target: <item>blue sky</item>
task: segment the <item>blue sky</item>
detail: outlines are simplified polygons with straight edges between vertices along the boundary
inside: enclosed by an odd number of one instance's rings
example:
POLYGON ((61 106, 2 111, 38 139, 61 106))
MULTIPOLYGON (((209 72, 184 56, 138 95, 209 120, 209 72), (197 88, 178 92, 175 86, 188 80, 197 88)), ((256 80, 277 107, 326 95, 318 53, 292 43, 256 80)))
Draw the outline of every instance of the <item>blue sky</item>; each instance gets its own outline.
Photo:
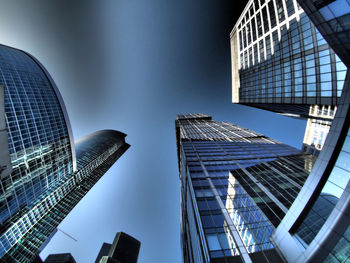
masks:
POLYGON ((47 69, 55 81, 64 99, 70 119, 75 140, 99 129, 116 129, 128 134, 127 141, 132 146, 116 163, 58 227, 76 239, 77 242, 58 231, 41 255, 44 259, 48 254, 71 252, 79 263, 93 262, 103 242, 112 242, 116 232, 123 231, 142 241, 139 262, 181 262, 180 241, 180 196, 177 164, 174 119, 178 113, 202 112, 213 116, 214 120, 231 122, 246 127, 300 149, 306 122, 231 103, 231 68, 229 44, 229 34, 238 16, 239 7, 231 1, 196 0, 192 1, 131 0, 107 1, 41 1, 2 1, 0 12, 0 42, 27 51, 36 57, 47 69))

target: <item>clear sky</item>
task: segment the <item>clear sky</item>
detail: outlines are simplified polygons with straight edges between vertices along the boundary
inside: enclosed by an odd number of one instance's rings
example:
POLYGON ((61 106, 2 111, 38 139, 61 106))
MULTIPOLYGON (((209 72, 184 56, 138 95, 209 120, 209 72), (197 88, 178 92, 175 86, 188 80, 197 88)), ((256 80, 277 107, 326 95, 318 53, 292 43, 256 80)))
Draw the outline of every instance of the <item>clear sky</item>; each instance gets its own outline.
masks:
POLYGON ((58 231, 41 255, 45 259, 48 254, 71 252, 78 263, 88 263, 94 261, 103 242, 112 242, 116 232, 123 231, 142 241, 138 263, 157 262, 181 262, 180 241, 180 196, 177 163, 174 121, 177 113, 193 113, 200 112, 212 115, 214 120, 231 122, 246 127, 300 149, 306 122, 231 103, 231 71, 229 35, 245 1, 223 0, 218 1, 210 0, 100 0, 96 1, 48 0, 2 0, 0 12, 0 43, 23 49, 38 58, 53 77, 64 99, 70 118, 75 139, 79 138, 100 129, 116 129, 128 134, 126 140, 132 146, 90 191, 58 227, 73 237, 76 241, 58 231))

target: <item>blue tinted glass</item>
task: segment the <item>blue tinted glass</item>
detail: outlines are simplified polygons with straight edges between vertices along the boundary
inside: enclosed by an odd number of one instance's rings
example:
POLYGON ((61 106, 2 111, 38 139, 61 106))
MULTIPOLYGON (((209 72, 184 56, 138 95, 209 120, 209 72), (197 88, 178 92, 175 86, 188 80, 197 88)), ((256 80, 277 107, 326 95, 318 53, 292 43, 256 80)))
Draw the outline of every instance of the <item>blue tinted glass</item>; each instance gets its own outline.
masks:
POLYGON ((306 70, 306 74, 307 76, 311 75, 315 75, 316 73, 315 68, 307 68, 306 70))
POLYGON ((331 81, 332 77, 331 79, 331 73, 324 73, 326 74, 322 74, 320 75, 321 79, 321 82, 327 81, 331 81))
POLYGON ((320 64, 322 65, 331 63, 330 62, 330 57, 328 56, 323 56, 319 58, 320 64))
POLYGON ((221 249, 220 244, 219 242, 216 234, 210 234, 208 235, 207 233, 206 237, 208 242, 209 250, 211 251, 215 250, 219 250, 221 249))
POLYGON ((350 171, 350 154, 347 152, 343 151, 339 156, 336 164, 338 166, 349 171, 350 171))
POLYGON ((215 224, 217 227, 223 227, 224 225, 224 219, 223 215, 219 214, 221 215, 214 215, 212 216, 215 224))
POLYGON ((343 168, 335 167, 332 172, 329 178, 329 181, 333 182, 335 184, 340 187, 340 188, 345 189, 346 186, 350 178, 350 174, 348 171, 341 169, 343 168))
POLYGON ((347 70, 347 67, 343 64, 345 63, 339 62, 338 63, 337 61, 336 66, 337 71, 340 71, 347 70))
POLYGON ((315 83, 316 81, 316 76, 312 75, 314 76, 307 76, 307 83, 315 83))
POLYGON ((341 72, 337 72, 337 80, 344 80, 346 76, 346 71, 339 71, 341 72))
POLYGON ((222 247, 224 249, 230 249, 229 240, 228 242, 227 235, 224 233, 220 233, 222 234, 218 234, 219 239, 222 247))
POLYGON ((302 85, 296 85, 295 88, 296 93, 297 92, 301 92, 303 90, 302 85))
POLYGON ((328 5, 329 8, 333 13, 336 17, 340 17, 341 16, 349 13, 350 11, 350 7, 349 3, 345 0, 337 0, 328 5))
POLYGON ((214 224, 211 218, 211 216, 201 216, 202 221, 203 225, 203 227, 214 227, 214 224))
MULTIPOLYGON (((7 195, 17 193, 15 197, 19 205, 30 205, 36 200, 42 198, 40 194, 58 185, 60 180, 67 178, 71 175, 72 169, 72 162, 71 150, 68 131, 64 116, 56 94, 53 85, 46 75, 44 71, 33 58, 21 51, 4 46, 0 46, 0 85, 5 85, 5 111, 7 118, 7 130, 10 142, 9 147, 14 168, 11 174, 12 183, 10 184, 2 183, 7 195), (42 181, 46 181, 49 183, 39 184, 33 182, 42 176, 42 181), (24 176, 28 176, 30 182, 25 184, 21 179, 24 176), (25 193, 20 189, 24 183, 25 185, 25 193), (43 166, 54 167, 51 169, 42 169, 43 166), (12 184, 16 185, 14 190, 12 184)), ((17 205, 13 205, 11 200, 11 214, 16 213, 18 209, 17 205)), ((5 213, 2 213, 1 223, 6 219, 5 213)))
POLYGON ((326 21, 330 20, 334 18, 335 18, 334 15, 328 7, 329 6, 326 6, 320 9, 319 10, 319 11, 322 15, 326 21))
POLYGON ((313 60, 309 60, 307 61, 306 62, 306 67, 308 68, 313 67, 314 69, 315 65, 315 61, 313 60))
POLYGON ((320 73, 324 73, 331 72, 331 65, 329 64, 325 65, 321 65, 320 68, 320 73))

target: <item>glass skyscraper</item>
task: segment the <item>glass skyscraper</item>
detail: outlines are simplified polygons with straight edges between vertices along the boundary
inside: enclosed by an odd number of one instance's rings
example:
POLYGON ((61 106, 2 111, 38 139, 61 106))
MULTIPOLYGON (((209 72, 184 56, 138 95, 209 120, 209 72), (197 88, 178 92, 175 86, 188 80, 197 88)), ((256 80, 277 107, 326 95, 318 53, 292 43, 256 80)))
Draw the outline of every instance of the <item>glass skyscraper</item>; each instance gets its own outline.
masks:
POLYGON ((232 103, 238 103, 271 111, 294 117, 309 118, 304 141, 304 150, 317 156, 322 148, 343 89, 347 67, 324 39, 322 35, 310 20, 296 0, 250 0, 231 33, 232 85, 232 103), (315 110, 315 108, 322 109, 321 111, 315 110), (316 126, 320 130, 315 130, 316 126))
MULTIPOLYGON (((349 131, 350 121, 350 76, 347 69, 345 81, 341 97, 338 102, 338 108, 323 148, 301 192, 285 217, 273 235, 273 243, 289 262, 348 262, 350 257, 350 218, 349 214, 350 204, 350 135, 349 131)), ((350 67, 350 2, 346 0, 333 0, 329 1, 321 0, 311 0, 301 1, 297 0, 311 20, 316 26, 325 39, 346 66, 350 67)))
POLYGON ((294 114, 310 118, 308 105, 337 105, 345 81, 346 68, 344 64, 331 48, 295 0, 250 0, 241 16, 238 20, 231 34, 233 81, 233 102, 259 107, 277 112, 294 114))
POLYGON ((203 114, 189 114, 187 115, 178 115, 175 121, 179 170, 181 185, 181 237, 184 262, 283 262, 282 257, 277 253, 274 245, 271 241, 271 236, 291 206, 301 189, 315 160, 314 156, 310 155, 258 133, 229 123, 213 121, 211 117, 203 114))
POLYGON ((231 34, 233 89, 233 102, 261 108, 296 117, 309 118, 303 146, 307 150, 318 151, 319 156, 302 189, 285 216, 272 235, 271 240, 278 252, 289 262, 348 262, 350 257, 350 218, 349 214, 350 204, 350 145, 349 141, 350 111, 350 76, 348 70, 350 63, 350 2, 346 0, 255 0, 248 3, 231 34))
POLYGON ((1 174, 0 189, 0 262, 32 262, 63 219, 106 171, 126 150, 129 146, 125 141, 125 134, 115 131, 100 131, 74 143, 69 120, 63 101, 55 84, 47 71, 35 58, 23 51, 0 45, 0 170, 1 174))

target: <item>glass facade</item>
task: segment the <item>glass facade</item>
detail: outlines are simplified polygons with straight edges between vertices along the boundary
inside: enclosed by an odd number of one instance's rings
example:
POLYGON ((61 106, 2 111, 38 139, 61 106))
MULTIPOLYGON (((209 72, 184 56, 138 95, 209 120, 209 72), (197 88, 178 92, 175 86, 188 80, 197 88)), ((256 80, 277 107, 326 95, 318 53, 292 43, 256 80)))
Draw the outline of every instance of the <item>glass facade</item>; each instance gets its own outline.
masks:
POLYGON ((287 215, 273 237, 274 241, 279 249, 289 261, 298 262, 348 262, 350 255, 349 226, 350 218, 348 213, 350 206, 349 162, 350 158, 349 129, 350 76, 345 65, 350 66, 350 39, 349 35, 350 15, 350 2, 346 0, 309 0, 305 1, 297 0, 310 19, 316 26, 320 33, 335 52, 339 58, 336 57, 336 69, 345 68, 339 72, 338 79, 345 75, 345 81, 340 83, 344 85, 337 107, 337 111, 334 117, 333 124, 330 128, 328 137, 313 170, 295 203, 296 203, 287 215), (293 254, 289 251, 293 247, 293 254))
POLYGON ((310 108, 310 116, 314 116, 317 118, 309 118, 307 122, 303 143, 303 150, 308 153, 318 156, 324 145, 325 141, 330 129, 334 117, 336 112, 337 106, 322 105, 324 106, 315 105, 311 105, 310 108))
POLYGON ((296 149, 271 139, 263 135, 229 123, 212 121, 209 116, 201 115, 179 115, 176 121, 177 137, 182 197, 182 226, 182 243, 185 262, 229 262, 234 259, 238 262, 283 262, 275 250, 270 238, 271 234, 281 221, 295 199, 306 179, 309 173, 307 167, 314 162, 314 157, 303 153, 296 149))
POLYGON ((336 244, 332 249, 328 255, 324 260, 323 263, 329 262, 334 263, 346 262, 349 261, 350 255, 350 227, 349 225, 339 240, 336 244))
MULTIPOLYGON (((264 109, 269 109, 268 103, 281 104, 292 104, 288 107, 292 108, 294 104, 303 104, 336 105, 338 97, 340 97, 344 82, 346 72, 346 68, 299 6, 295 0, 267 0, 259 2, 250 0, 248 4, 250 7, 237 23, 234 30, 238 36, 239 51, 238 68, 240 85, 232 88, 239 89, 239 103, 248 104, 266 104, 264 109), (262 23, 259 21, 267 21, 262 23)), ((285 112, 288 108, 282 110, 275 106, 273 111, 285 112)), ((298 113, 307 117, 308 109, 298 113)), ((294 112, 301 108, 294 108, 294 112)))
POLYGON ((32 262, 55 230, 58 225, 79 201, 129 146, 125 141, 125 134, 115 131, 101 131, 91 135, 78 142, 76 156, 69 120, 61 97, 53 81, 43 66, 34 58, 25 52, 6 46, 0 45, 0 85, 5 95, 1 95, 0 114, 4 112, 4 118, 0 117, 1 127, 7 127, 1 134, 1 148, 8 148, 7 154, 11 164, 11 172, 6 174, 1 166, 0 197, 0 262, 32 262), (76 171, 76 163, 79 169, 76 171))
MULTIPOLYGON (((327 41, 341 58, 344 63, 349 67, 350 65, 350 38, 349 33, 350 27, 349 23, 350 17, 350 2, 347 0, 333 0, 329 1, 323 0, 319 0, 315 1, 311 1, 308 5, 307 12, 310 17, 317 23, 318 28, 327 41)), ((305 5, 303 2, 301 5, 305 5)))
MULTIPOLYGON (((41 214, 40 218, 15 246, 9 249, 2 259, 6 262, 30 262, 40 252, 42 244, 49 238, 51 234, 74 207, 97 182, 104 174, 129 147, 124 138, 126 135, 116 131, 108 130, 104 130, 92 134, 80 140, 76 143, 77 161, 78 171, 70 179, 66 181, 52 193, 46 197, 45 201, 38 204, 33 212, 41 214)), ((23 222, 17 222, 18 225, 23 222)))
POLYGON ((302 239, 302 243, 306 245, 305 246, 309 245, 314 238, 322 227, 333 210, 339 200, 341 196, 344 192, 350 180, 350 133, 348 132, 341 151, 333 169, 329 176, 327 181, 322 190, 317 200, 299 228, 295 233, 302 239), (317 219, 315 222, 315 217, 317 219))
MULTIPOLYGON (((231 34, 232 68, 232 81, 233 102, 279 113, 289 116, 308 119, 308 124, 302 149, 317 156, 322 148, 332 122, 332 118, 325 119, 316 115, 310 114, 312 107, 336 107, 342 94, 347 68, 343 61, 338 57, 339 53, 335 53, 301 7, 296 0, 272 0, 256 1, 252 0, 248 2, 246 10, 237 22, 231 34), (319 127, 319 131, 314 130, 319 127)), ((336 27, 333 22, 338 20, 333 15, 332 26, 340 30, 347 30, 346 15, 342 17, 336 27)), ((327 10, 339 8, 339 4, 329 4, 329 1, 315 1, 322 2, 322 10, 327 10)), ((345 10, 348 6, 348 3, 344 0, 343 6, 345 10)), ((344 38, 348 37, 344 32, 344 38)))
POLYGON ((58 181, 69 178, 72 173, 72 156, 70 140, 66 121, 54 89, 48 78, 40 67, 32 58, 22 51, 0 45, 0 85, 5 86, 5 107, 6 125, 10 155, 13 170, 10 176, 3 177, 0 183, 0 223, 4 224, 8 219, 15 216, 21 208, 31 206, 48 191, 56 186, 58 181))
POLYGON ((247 7, 231 33, 233 92, 232 101, 284 114, 288 116, 308 118, 303 146, 304 150, 319 157, 303 188, 281 223, 276 229, 272 237, 273 242, 288 262, 349 262, 349 226, 350 218, 348 212, 350 208, 348 166, 350 157, 347 147, 349 123, 350 77, 348 70, 350 63, 350 0, 257 0, 248 2, 247 7), (260 21, 265 21, 264 17, 268 17, 269 22, 265 25, 260 21), (256 29, 246 30, 255 25, 256 29))
MULTIPOLYGON (((70 178, 73 173, 73 163, 74 157, 72 153, 71 136, 69 132, 70 127, 69 120, 65 116, 54 84, 44 69, 31 56, 24 52, 7 46, 0 45, 0 83, 4 88, 4 106, 7 140, 12 168, 11 174, 7 175, 1 174, 0 191, 0 256, 20 239, 28 229, 30 219, 26 217, 19 225, 15 223, 21 218, 41 200, 45 198, 47 194, 57 188, 61 182, 70 178)), ((31 215, 36 219, 36 215, 31 215)))

